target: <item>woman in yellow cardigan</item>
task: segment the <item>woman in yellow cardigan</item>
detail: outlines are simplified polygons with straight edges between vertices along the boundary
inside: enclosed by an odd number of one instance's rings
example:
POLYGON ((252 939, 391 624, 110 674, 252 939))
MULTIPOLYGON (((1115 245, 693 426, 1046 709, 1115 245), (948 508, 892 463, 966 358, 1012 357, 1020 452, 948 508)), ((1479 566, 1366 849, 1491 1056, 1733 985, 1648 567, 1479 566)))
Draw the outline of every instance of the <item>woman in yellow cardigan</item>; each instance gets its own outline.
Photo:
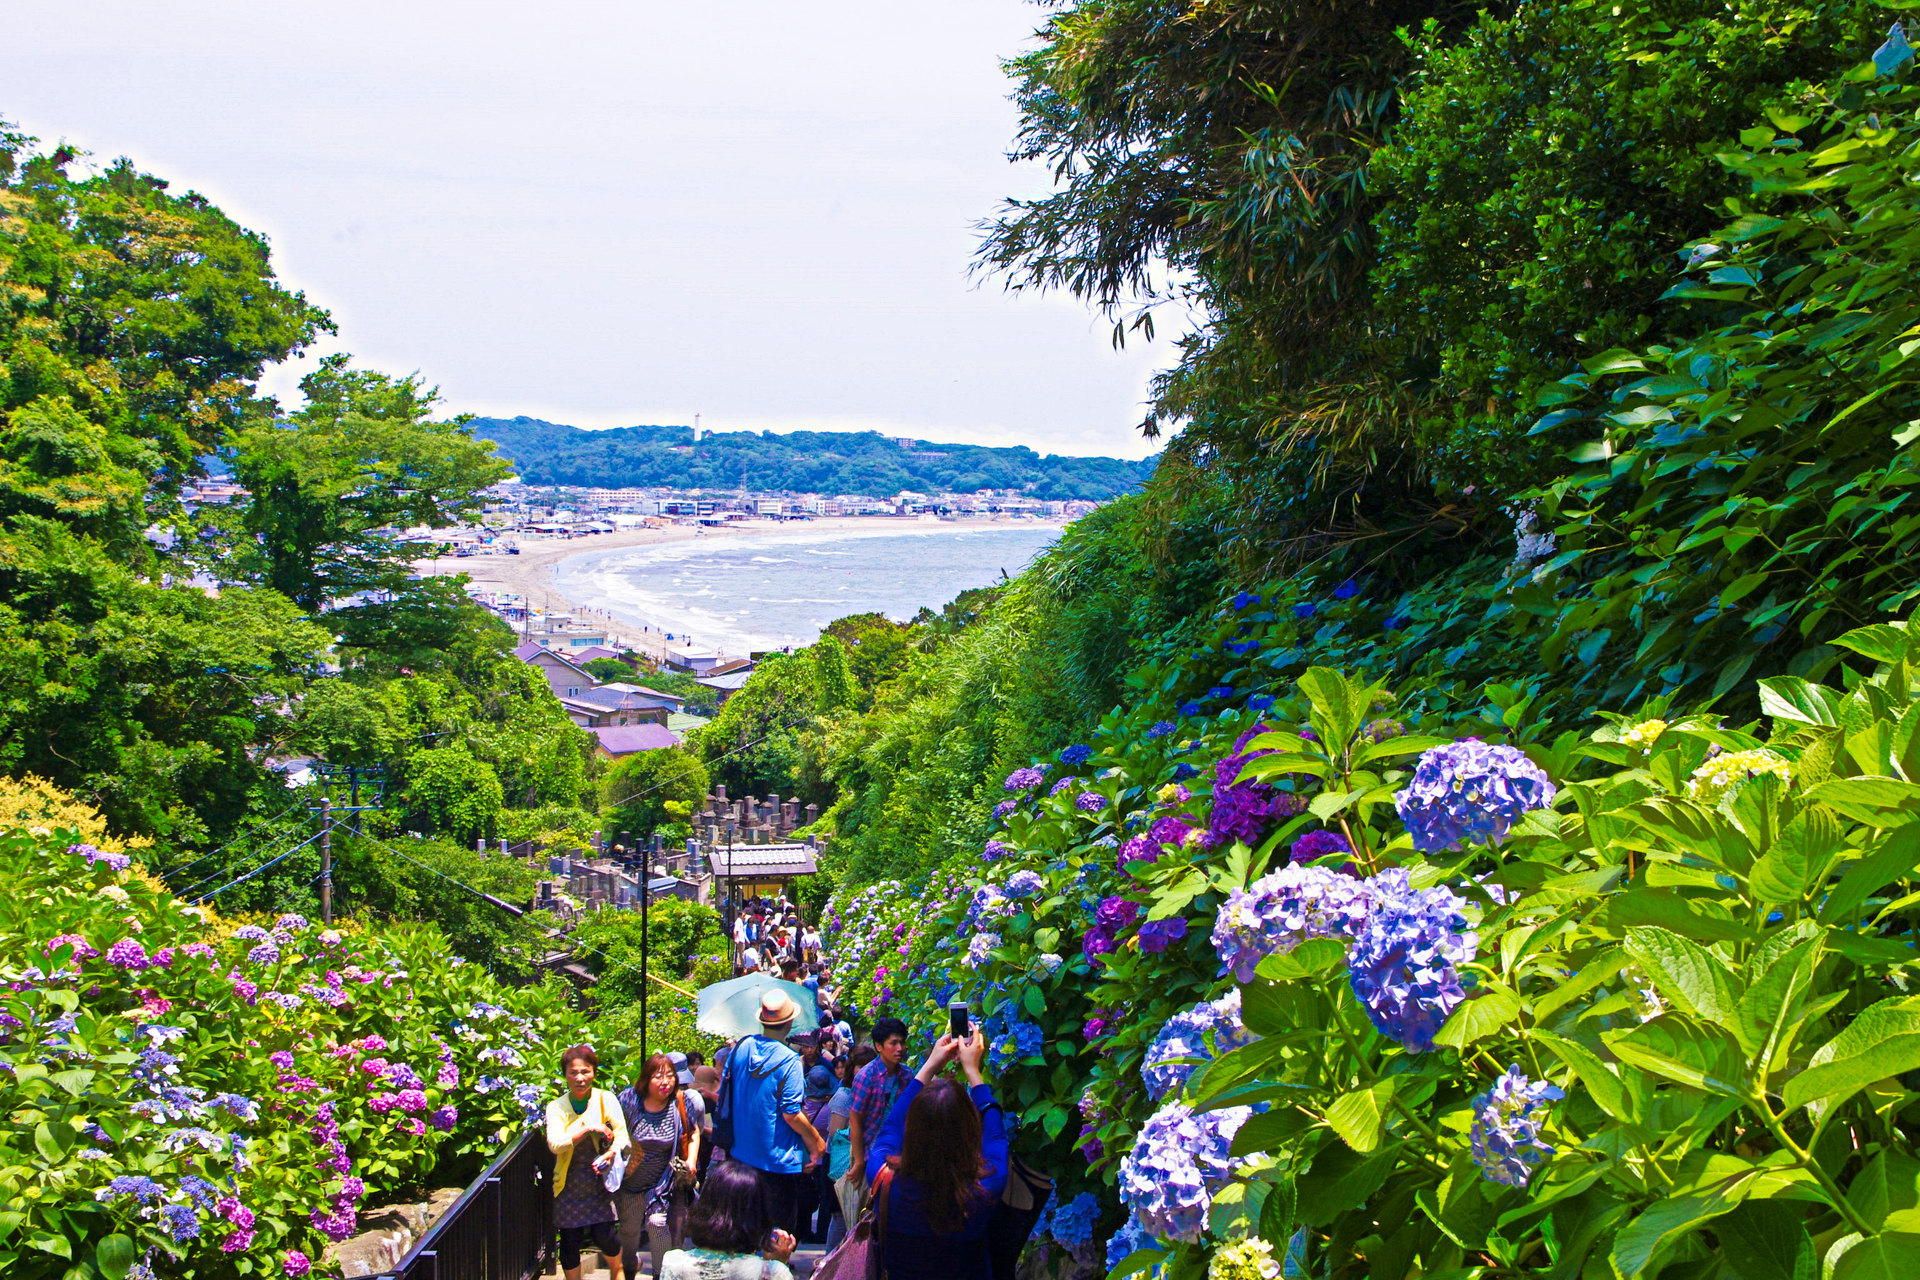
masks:
POLYGON ((581 1248, 589 1238, 605 1260, 611 1280, 622 1280, 621 1252, 615 1230, 614 1199, 604 1183, 605 1170, 617 1159, 623 1171, 630 1145, 623 1112, 612 1092, 593 1087, 598 1059, 591 1048, 578 1044, 562 1052, 561 1065, 569 1089, 546 1109, 546 1137, 555 1156, 554 1215, 559 1232, 560 1259, 566 1280, 581 1280, 581 1248))

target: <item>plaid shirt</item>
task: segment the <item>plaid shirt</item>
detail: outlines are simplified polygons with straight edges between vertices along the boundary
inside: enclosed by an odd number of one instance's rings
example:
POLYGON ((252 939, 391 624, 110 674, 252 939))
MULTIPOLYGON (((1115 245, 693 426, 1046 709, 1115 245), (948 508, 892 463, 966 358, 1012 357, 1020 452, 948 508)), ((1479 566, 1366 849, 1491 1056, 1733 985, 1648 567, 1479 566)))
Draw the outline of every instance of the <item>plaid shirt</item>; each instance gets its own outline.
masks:
POLYGON ((895 1067, 890 1077, 883 1061, 876 1057, 856 1073, 852 1093, 852 1110, 861 1117, 864 1139, 870 1143, 876 1138, 885 1121, 887 1111, 911 1076, 903 1062, 895 1067))

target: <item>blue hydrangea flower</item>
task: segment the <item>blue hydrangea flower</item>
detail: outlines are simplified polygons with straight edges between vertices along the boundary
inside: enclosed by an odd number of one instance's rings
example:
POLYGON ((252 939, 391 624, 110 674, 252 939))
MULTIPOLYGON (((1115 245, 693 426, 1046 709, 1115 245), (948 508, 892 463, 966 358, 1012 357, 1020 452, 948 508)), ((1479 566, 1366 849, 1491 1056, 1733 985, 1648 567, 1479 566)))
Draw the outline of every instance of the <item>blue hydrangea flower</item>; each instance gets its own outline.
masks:
POLYGON ((1239 982, 1252 982, 1259 961, 1270 955, 1285 954, 1309 938, 1351 939, 1367 918, 1373 904, 1370 885, 1323 867, 1289 866, 1262 877, 1246 889, 1233 891, 1217 913, 1212 939, 1224 973, 1232 973, 1239 982))
POLYGON ((1176 764, 1172 772, 1172 779, 1176 782, 1184 781, 1198 775, 1199 771, 1195 766, 1183 761, 1176 764))
POLYGON ((1426 1052, 1452 1010, 1466 997, 1456 967, 1473 959, 1478 939, 1463 915, 1464 901, 1442 886, 1420 891, 1411 888, 1405 868, 1393 868, 1370 880, 1371 910, 1353 939, 1348 956, 1350 985, 1378 1030, 1414 1052, 1426 1052))
POLYGON ((1471 1131, 1472 1157, 1491 1181, 1509 1186, 1526 1186, 1534 1169, 1556 1149, 1538 1139, 1546 1114, 1545 1102, 1562 1099, 1565 1093, 1545 1081, 1530 1081, 1516 1064, 1503 1073, 1491 1088, 1472 1099, 1475 1116, 1471 1131))
POLYGON ((1229 685, 1218 685, 1208 688, 1207 697, 1213 699, 1223 699, 1231 697, 1234 691, 1233 687, 1229 685))
POLYGON ((150 1204, 165 1198, 167 1194, 166 1189, 152 1178, 142 1175, 123 1175, 113 1179, 97 1194, 97 1198, 103 1200, 131 1194, 139 1204, 150 1204))
POLYGON ((1396 794, 1396 810, 1413 839, 1415 849, 1426 852, 1460 848, 1466 844, 1482 845, 1501 839, 1526 812, 1551 805, 1557 790, 1544 772, 1517 749, 1471 738, 1426 750, 1419 759, 1408 787, 1396 794))
POLYGON ((1041 892, 1045 889, 1045 880, 1037 873, 1030 870, 1020 870, 1009 877, 1005 886, 1005 891, 1009 897, 1022 898, 1041 892))
POLYGON ((1388 631, 1393 631, 1399 629, 1405 625, 1404 620, 1396 616, 1389 616, 1382 621, 1382 629, 1388 631))
POLYGON ((1183 717, 1191 717, 1200 715, 1202 711, 1201 704, 1197 701, 1189 701, 1179 706, 1179 714, 1183 717))
POLYGON ((1149 1096, 1157 1101, 1179 1090, 1202 1063, 1252 1042, 1259 1037, 1248 1031, 1241 1017, 1241 994, 1237 988, 1218 999, 1198 1004, 1170 1018, 1155 1038, 1142 1063, 1141 1071, 1149 1096))
POLYGON ((1060 751, 1058 757, 1061 763, 1071 766, 1079 766, 1089 760, 1093 754, 1092 747, 1081 744, 1073 744, 1060 751))
POLYGON ((1232 606, 1235 611, 1242 611, 1249 606, 1258 604, 1262 601, 1259 595, 1242 590, 1233 597, 1232 606))
POLYGON ((1156 722, 1147 729, 1145 736, 1150 740, 1156 740, 1167 736, 1174 732, 1177 726, 1173 721, 1162 720, 1156 722))
POLYGON ((1257 647, 1257 641, 1253 640, 1229 641, 1225 642, 1225 648, 1237 656, 1244 656, 1257 647))
POLYGON ((1302 602, 1292 607, 1292 615, 1298 620, 1308 620, 1316 614, 1316 606, 1308 602, 1302 602))
POLYGON ((1172 1240, 1197 1243, 1204 1234, 1214 1193, 1231 1177, 1238 1163, 1230 1155, 1233 1136, 1252 1113, 1249 1107, 1235 1107, 1197 1113, 1183 1103, 1174 1100, 1162 1106, 1142 1125, 1132 1150, 1121 1162, 1118 1179, 1120 1196, 1145 1231, 1172 1240))
POLYGON ((169 1204, 164 1206, 161 1211, 172 1239, 177 1243, 184 1243, 197 1238, 202 1230, 192 1207, 184 1204, 169 1204))
MULTIPOLYGON (((1108 1241, 1106 1263, 1110 1272, 1125 1258, 1138 1251, 1149 1248, 1164 1249, 1166 1243, 1155 1238, 1142 1225, 1137 1216, 1131 1216, 1108 1241)), ((1152 1276, 1157 1277, 1165 1264, 1157 1264, 1153 1270, 1152 1276)))
POLYGON ((984 845, 982 855, 984 861, 994 861, 1012 852, 1014 848, 1011 844, 997 840, 988 840, 984 845))
POLYGON ((1177 916, 1166 919, 1147 922, 1139 928, 1138 939, 1141 950, 1151 954, 1164 953, 1170 945, 1185 938, 1189 926, 1186 917, 1177 916))
POLYGON ((1332 594, 1336 600, 1347 600, 1359 594, 1360 586, 1354 579, 1348 578, 1333 589, 1332 594))
POLYGON ((1275 704, 1275 699, 1272 695, 1262 694, 1257 694, 1248 698, 1247 705, 1250 709, 1256 712, 1263 712, 1271 708, 1275 704))
POLYGON ((1082 1192, 1071 1200, 1059 1206, 1052 1216, 1051 1233, 1055 1239, 1070 1250, 1082 1248, 1091 1243, 1100 1218, 1100 1206, 1097 1198, 1088 1192, 1082 1192))

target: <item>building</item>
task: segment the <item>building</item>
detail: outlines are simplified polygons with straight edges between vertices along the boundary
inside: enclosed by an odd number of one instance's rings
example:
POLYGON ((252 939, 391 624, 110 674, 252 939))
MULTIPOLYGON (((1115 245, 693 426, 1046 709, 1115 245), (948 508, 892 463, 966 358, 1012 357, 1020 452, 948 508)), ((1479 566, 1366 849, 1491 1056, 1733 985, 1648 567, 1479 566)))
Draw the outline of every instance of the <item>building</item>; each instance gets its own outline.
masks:
POLYGON ((540 669, 547 679, 554 694, 564 702, 595 686, 595 679, 569 656, 554 651, 536 643, 525 642, 515 650, 515 657, 540 669))
POLYGON ((597 753, 606 758, 616 759, 642 751, 681 746, 681 738, 663 724, 653 723, 595 727, 588 730, 595 736, 597 753))
POLYGON ((560 698, 569 715, 584 727, 593 728, 652 723, 665 727, 669 716, 684 709, 684 699, 623 681, 593 686, 560 698))
POLYGON ((757 663, 746 659, 737 659, 716 665, 698 678, 698 683, 719 692, 719 704, 724 705, 727 700, 744 685, 756 667, 757 663))

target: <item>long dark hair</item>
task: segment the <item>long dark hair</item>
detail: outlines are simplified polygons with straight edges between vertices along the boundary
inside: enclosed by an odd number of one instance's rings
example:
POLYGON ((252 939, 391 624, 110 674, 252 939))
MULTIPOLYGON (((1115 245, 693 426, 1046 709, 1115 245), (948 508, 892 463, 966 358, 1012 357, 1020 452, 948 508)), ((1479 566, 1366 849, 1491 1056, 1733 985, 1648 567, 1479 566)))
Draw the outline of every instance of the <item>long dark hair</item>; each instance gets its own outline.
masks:
POLYGON ((877 1056, 871 1045, 861 1045, 847 1058, 843 1060, 841 1074, 841 1084, 850 1089, 852 1088, 858 1071, 877 1056))
POLYGON ((892 1162, 900 1175, 912 1177, 920 1184, 924 1216, 937 1235, 958 1232, 972 1213, 983 1204, 987 1196, 981 1181, 991 1170, 982 1153, 982 1127, 979 1114, 967 1092, 949 1080, 935 1079, 926 1085, 908 1108, 901 1155, 892 1162))
POLYGON ((729 1254, 751 1254, 759 1252, 766 1243, 772 1224, 767 1190, 761 1171, 738 1161, 728 1160, 713 1164, 687 1220, 687 1237, 694 1246, 729 1254))

